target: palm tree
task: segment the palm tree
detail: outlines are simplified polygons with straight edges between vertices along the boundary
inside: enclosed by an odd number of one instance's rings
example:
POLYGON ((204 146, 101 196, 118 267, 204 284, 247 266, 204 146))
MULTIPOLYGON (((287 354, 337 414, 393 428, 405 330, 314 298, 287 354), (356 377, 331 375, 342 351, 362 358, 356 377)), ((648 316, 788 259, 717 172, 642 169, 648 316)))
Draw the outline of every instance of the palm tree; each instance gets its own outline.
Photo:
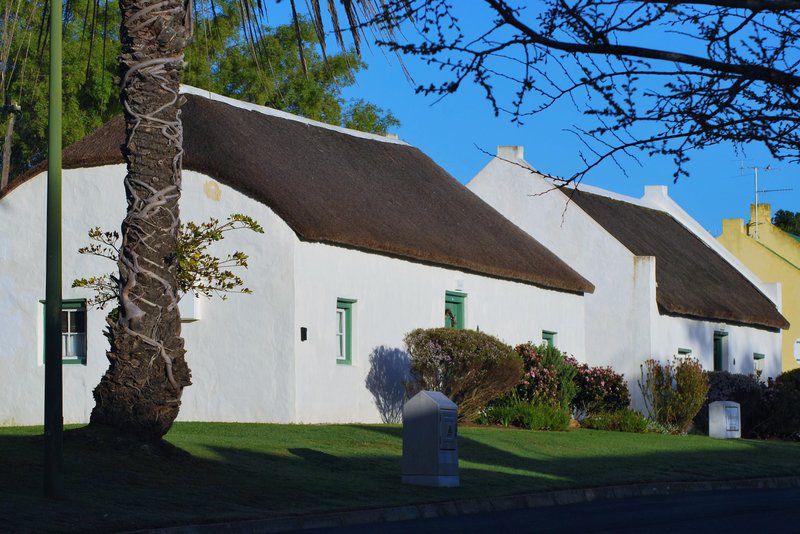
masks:
MULTIPOLYGON (((128 168, 124 182, 127 200, 127 213, 122 225, 122 242, 119 259, 119 314, 109 321, 109 368, 94 392, 96 404, 91 416, 92 425, 111 426, 144 439, 159 439, 169 430, 179 411, 183 389, 191 383, 191 374, 185 358, 184 342, 180 335, 175 256, 179 224, 179 203, 181 191, 182 131, 180 115, 182 100, 179 90, 184 63, 184 50, 192 38, 192 3, 181 0, 120 0, 122 49, 120 57, 121 93, 126 131, 123 153, 128 168)), ((369 18, 379 10, 380 0, 340 0, 358 51, 361 20, 369 18)), ((261 1, 241 0, 240 8, 249 24, 242 30, 255 42, 252 31, 264 8, 261 1)), ((310 0, 312 17, 324 53, 325 34, 320 0, 310 0)), ((339 45, 344 46, 335 0, 328 0, 328 15, 339 45)), ((290 0, 295 25, 299 28, 295 0, 290 0)))

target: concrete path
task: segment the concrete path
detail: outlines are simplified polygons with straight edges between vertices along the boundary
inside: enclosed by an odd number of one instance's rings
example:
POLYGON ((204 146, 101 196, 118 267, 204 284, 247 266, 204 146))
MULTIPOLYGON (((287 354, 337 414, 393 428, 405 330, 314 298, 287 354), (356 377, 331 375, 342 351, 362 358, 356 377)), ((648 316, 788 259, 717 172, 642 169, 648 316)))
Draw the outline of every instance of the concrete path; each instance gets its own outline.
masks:
POLYGON ((318 530, 303 530, 305 534, 364 533, 470 533, 489 532, 495 534, 526 532, 620 532, 628 533, 705 532, 724 534, 739 532, 751 534, 800 532, 800 488, 779 489, 746 489, 633 498, 540 508, 485 513, 318 530))

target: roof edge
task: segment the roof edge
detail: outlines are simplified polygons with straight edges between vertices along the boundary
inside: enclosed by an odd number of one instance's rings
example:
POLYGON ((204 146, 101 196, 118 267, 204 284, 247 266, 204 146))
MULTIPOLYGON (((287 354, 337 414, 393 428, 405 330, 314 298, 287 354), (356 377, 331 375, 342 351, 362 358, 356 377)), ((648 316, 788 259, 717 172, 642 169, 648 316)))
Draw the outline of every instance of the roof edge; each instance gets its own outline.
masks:
POLYGON ((252 111, 279 118, 307 124, 307 125, 331 130, 356 137, 394 144, 405 145, 409 145, 404 141, 400 140, 378 134, 370 133, 329 124, 265 106, 242 101, 232 98, 207 90, 184 84, 181 84, 180 89, 181 94, 188 94, 230 105, 237 108, 252 111))
POLYGON ((728 325, 752 328, 778 333, 782 330, 788 329, 792 326, 779 311, 779 315, 784 321, 779 325, 744 321, 737 319, 721 317, 712 317, 695 314, 669 308, 661 303, 657 301, 658 310, 661 315, 683 318, 702 321, 724 323, 728 325))

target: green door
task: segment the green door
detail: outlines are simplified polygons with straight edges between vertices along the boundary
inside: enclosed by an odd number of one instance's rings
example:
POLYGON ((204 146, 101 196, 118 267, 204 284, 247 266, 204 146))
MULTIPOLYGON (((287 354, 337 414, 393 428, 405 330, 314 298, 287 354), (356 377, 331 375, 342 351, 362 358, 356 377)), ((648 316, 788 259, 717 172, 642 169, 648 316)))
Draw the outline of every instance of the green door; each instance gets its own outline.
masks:
POLYGON ((450 328, 461 329, 465 329, 465 303, 466 295, 462 293, 452 292, 446 292, 445 309, 445 327, 450 328))
POLYGON ((715 333, 714 337, 713 352, 713 363, 714 371, 720 371, 724 370, 724 347, 723 340, 725 336, 720 333, 715 333))

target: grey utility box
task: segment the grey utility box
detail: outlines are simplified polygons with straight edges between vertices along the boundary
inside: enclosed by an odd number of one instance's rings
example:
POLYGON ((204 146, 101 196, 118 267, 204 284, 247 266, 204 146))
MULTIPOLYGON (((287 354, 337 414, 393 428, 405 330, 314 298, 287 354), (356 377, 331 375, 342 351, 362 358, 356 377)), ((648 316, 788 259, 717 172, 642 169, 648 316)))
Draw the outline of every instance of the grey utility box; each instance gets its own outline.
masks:
POLYGON ((457 406, 442 393, 433 391, 421 391, 405 403, 403 410, 403 454, 401 466, 403 483, 440 487, 459 487, 458 455, 457 448, 457 406))
POLYGON ((725 439, 733 439, 741 437, 741 413, 739 403, 728 401, 716 401, 709 404, 709 436, 714 438, 725 439))

